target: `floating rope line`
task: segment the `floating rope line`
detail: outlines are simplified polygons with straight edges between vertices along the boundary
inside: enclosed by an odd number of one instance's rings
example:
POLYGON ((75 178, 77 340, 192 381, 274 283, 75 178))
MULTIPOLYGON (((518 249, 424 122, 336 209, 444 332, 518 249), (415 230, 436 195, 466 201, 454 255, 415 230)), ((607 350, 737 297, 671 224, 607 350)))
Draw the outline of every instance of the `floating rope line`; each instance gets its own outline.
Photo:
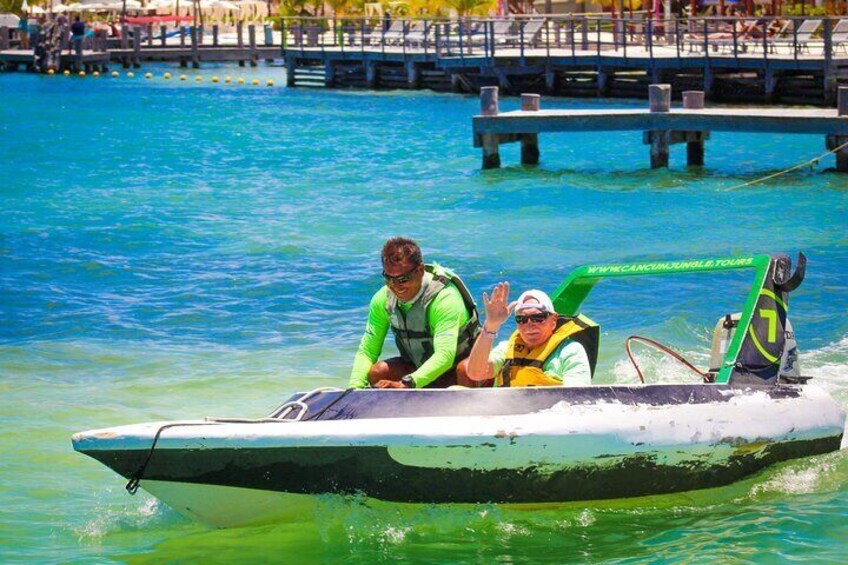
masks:
POLYGON ((764 182, 802 168, 809 166, 811 169, 818 164, 820 160, 847 147, 848 147, 848 142, 847 142, 817 157, 789 168, 752 181, 730 187, 728 190, 735 190, 764 182))

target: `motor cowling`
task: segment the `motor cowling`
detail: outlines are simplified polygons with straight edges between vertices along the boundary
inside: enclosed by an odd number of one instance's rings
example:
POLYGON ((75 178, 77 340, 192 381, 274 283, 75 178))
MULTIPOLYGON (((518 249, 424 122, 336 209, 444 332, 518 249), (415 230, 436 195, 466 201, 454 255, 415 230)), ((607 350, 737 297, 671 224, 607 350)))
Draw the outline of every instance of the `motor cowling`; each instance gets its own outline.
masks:
MULTIPOLYGON (((728 350, 739 325, 741 313, 726 314, 719 319, 714 327, 709 365, 709 372, 716 374, 720 371, 728 350)), ((801 376, 798 355, 798 348, 791 322, 787 317, 783 331, 782 349, 779 357, 780 361, 776 379, 788 382, 798 382, 808 380, 801 376)))

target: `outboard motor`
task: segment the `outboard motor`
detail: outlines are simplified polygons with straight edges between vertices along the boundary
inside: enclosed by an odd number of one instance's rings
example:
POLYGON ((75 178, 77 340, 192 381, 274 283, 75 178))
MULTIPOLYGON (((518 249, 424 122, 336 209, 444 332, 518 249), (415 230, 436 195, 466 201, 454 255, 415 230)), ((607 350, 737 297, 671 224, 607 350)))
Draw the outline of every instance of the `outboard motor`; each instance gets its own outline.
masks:
MULTIPOLYGON (((730 380, 732 384, 772 384, 778 382, 800 383, 808 380, 799 374, 794 332, 787 316, 790 293, 796 289, 804 279, 807 258, 800 252, 794 273, 789 257, 785 255, 772 255, 770 265, 752 313, 750 324, 740 330, 744 332, 739 350, 736 356, 730 380)), ((731 327, 721 331, 730 333, 731 327)), ((728 325, 732 325, 732 315, 728 325)), ((722 340, 720 335, 719 346, 722 340)))
MULTIPOLYGON (((730 344, 738 327, 741 313, 726 314, 718 320, 714 328, 708 372, 717 374, 720 370, 730 344)), ((787 318, 785 322, 783 345, 777 377, 779 381, 792 383, 805 382, 809 378, 801 376, 798 358, 798 350, 791 321, 787 318)))

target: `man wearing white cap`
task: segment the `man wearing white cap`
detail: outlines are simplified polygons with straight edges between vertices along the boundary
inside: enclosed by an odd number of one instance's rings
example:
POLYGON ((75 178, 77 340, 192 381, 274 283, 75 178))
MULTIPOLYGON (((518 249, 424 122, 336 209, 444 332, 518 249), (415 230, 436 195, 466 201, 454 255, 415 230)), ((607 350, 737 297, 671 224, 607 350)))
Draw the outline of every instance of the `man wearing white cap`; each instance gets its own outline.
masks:
MULTIPOLYGON (((539 290, 529 290, 521 294, 517 301, 509 303, 509 283, 503 282, 494 287, 491 298, 483 294, 486 316, 482 329, 474 344, 467 362, 467 375, 471 380, 481 382, 494 379, 493 386, 587 386, 591 384, 591 371, 589 357, 580 337, 593 333, 586 331, 591 322, 582 317, 568 318, 557 315, 549 295, 539 290), (515 315, 517 329, 508 340, 502 341, 493 349, 493 344, 500 328, 513 311, 515 315)), ((591 325, 595 337, 594 345, 597 346, 597 326, 591 325)))

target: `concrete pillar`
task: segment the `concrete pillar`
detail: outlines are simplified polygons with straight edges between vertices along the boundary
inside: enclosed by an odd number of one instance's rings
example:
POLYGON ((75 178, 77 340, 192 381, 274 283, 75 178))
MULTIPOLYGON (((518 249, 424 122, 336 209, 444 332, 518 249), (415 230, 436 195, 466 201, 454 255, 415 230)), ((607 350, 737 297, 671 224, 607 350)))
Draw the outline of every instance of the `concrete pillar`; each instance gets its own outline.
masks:
POLYGON ((649 94, 650 112, 669 112, 671 99, 671 84, 653 84, 649 86, 649 94))
MULTIPOLYGON (((239 53, 243 53, 244 42, 243 39, 243 25, 240 21, 236 27, 237 41, 237 45, 239 53)), ((245 59, 239 59, 238 64, 241 68, 245 66, 245 59)), ((292 82, 294 79, 292 75, 292 82)))
POLYGON ((710 66, 704 66, 704 73, 703 77, 705 98, 712 99, 712 92, 714 81, 714 75, 710 66))
POLYGON ((766 69, 764 75, 764 95, 766 104, 770 104, 774 102, 777 82, 774 71, 771 69, 766 69))
POLYGON ((325 76, 324 80, 326 88, 331 88, 335 86, 335 67, 333 64, 333 62, 329 60, 325 62, 325 76))
POLYGON ((377 67, 373 61, 369 60, 365 62, 365 70, 367 87, 370 89, 376 88, 378 80, 377 77, 377 67))
POLYGON ((132 65, 135 69, 140 67, 141 36, 141 27, 136 25, 133 29, 134 38, 133 39, 133 60, 132 65))
POLYGON ((198 30, 194 25, 191 29, 191 33, 190 37, 191 43, 191 52, 192 68, 198 69, 200 65, 199 63, 198 30))
MULTIPOLYGON (((650 154, 651 168, 668 167, 669 157, 670 131, 666 130, 654 130, 650 132, 650 154)), ((671 91, 671 85, 667 84, 653 84, 649 86, 649 96, 650 112, 655 113, 666 113, 670 111, 671 91)))
MULTIPOLYGON (((290 56, 285 58, 286 76, 286 83, 287 87, 295 87, 296 85, 295 77, 296 61, 297 60, 293 57, 290 56)), ((243 60, 239 63, 243 66, 243 60)))
MULTIPOLYGON (((482 134, 483 155, 483 169, 500 168, 500 160, 497 134, 482 134)), ((481 108, 481 115, 486 116, 497 116, 499 112, 498 101, 498 87, 482 87, 480 96, 481 108)))
POLYGON ((258 63, 258 57, 256 41, 256 32, 255 25, 252 24, 248 26, 249 49, 250 51, 250 67, 256 67, 258 63))
POLYGON ((407 82, 408 88, 413 89, 420 89, 420 67, 412 61, 408 61, 406 64, 407 78, 407 82))
POLYGON ((705 95, 703 91, 685 91, 682 93, 683 103, 683 107, 686 109, 704 109, 705 95))
MULTIPOLYGON (((706 136, 701 132, 692 132, 699 135, 690 136, 687 140, 687 166, 703 166, 704 162, 705 148, 705 140, 706 136)), ((692 110, 699 110, 704 108, 704 91, 683 91, 683 105, 685 109, 692 110)))
POLYGON ((608 96, 609 92, 608 83, 608 72, 604 69, 602 67, 598 67, 597 74, 597 93, 598 97, 604 97, 608 96))
POLYGON ((540 108, 540 101, 541 97, 537 94, 521 94, 521 111, 538 111, 540 108))
MULTIPOLYGON (((534 133, 525 133, 521 135, 521 161, 523 165, 535 165, 539 163, 540 154, 538 142, 538 134, 534 133)), ((535 112, 539 110, 540 106, 540 96, 537 94, 521 94, 521 111, 528 112, 535 112)))
POLYGON ((549 66, 545 69, 545 83, 547 92, 551 94, 555 93, 556 89, 556 74, 554 70, 549 66))

